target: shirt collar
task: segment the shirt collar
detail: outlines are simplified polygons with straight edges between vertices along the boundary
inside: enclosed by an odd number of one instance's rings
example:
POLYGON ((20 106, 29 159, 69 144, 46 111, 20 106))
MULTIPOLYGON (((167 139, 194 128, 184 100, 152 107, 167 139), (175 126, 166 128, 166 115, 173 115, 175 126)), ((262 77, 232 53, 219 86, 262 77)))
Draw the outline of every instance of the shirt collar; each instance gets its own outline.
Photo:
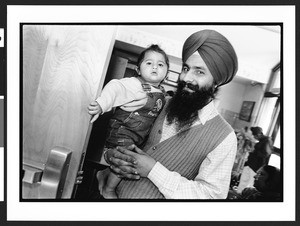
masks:
POLYGON ((198 117, 200 121, 203 125, 209 120, 216 116, 218 113, 214 105, 214 101, 212 101, 200 110, 198 112, 198 117))

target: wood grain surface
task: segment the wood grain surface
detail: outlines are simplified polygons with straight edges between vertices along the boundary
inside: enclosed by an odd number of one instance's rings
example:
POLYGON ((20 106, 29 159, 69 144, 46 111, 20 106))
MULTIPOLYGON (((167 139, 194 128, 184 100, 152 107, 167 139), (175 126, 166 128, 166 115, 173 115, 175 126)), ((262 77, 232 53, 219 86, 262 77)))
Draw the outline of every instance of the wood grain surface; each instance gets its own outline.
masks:
MULTIPOLYGON (((23 162, 29 162, 38 166, 46 163, 50 150, 56 146, 63 147, 72 151, 72 156, 62 198, 70 198, 72 193, 82 153, 84 152, 90 128, 90 117, 87 111, 88 104, 95 99, 102 87, 114 43, 115 31, 115 26, 69 25, 23 25, 23 96, 22 100, 23 110, 23 162)), ((38 190, 37 185, 27 185, 23 183, 23 196, 30 197, 36 197, 34 190, 38 190)))

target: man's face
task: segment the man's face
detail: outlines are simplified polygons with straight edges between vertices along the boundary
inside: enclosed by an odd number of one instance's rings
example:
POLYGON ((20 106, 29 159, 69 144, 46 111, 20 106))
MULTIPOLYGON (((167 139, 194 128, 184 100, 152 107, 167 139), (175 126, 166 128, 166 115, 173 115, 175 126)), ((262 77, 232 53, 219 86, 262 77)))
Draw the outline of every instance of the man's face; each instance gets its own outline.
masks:
POLYGON ((211 74, 206 65, 198 53, 190 56, 184 64, 182 72, 179 79, 177 90, 174 96, 171 100, 168 106, 167 111, 167 118, 170 123, 175 119, 181 125, 185 125, 190 124, 196 120, 199 111, 211 101, 214 97, 218 89, 214 87, 214 80, 211 74))
POLYGON ((180 75, 179 80, 182 81, 187 82, 185 83, 190 84, 193 86, 188 86, 184 88, 184 90, 190 93, 194 93, 196 91, 191 87, 198 87, 198 89, 200 89, 206 87, 210 87, 213 85, 214 81, 213 77, 207 66, 200 55, 196 52, 192 55, 191 55, 183 65, 181 74, 180 75))

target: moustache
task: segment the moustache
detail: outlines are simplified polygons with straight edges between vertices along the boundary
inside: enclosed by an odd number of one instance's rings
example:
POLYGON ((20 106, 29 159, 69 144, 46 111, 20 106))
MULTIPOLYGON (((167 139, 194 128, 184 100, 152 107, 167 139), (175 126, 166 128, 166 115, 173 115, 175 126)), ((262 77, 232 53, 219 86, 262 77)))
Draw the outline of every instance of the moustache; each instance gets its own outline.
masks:
POLYGON ((198 85, 194 85, 190 83, 188 83, 184 81, 180 81, 179 80, 178 85, 181 89, 187 88, 193 91, 197 91, 199 90, 199 86, 198 85))

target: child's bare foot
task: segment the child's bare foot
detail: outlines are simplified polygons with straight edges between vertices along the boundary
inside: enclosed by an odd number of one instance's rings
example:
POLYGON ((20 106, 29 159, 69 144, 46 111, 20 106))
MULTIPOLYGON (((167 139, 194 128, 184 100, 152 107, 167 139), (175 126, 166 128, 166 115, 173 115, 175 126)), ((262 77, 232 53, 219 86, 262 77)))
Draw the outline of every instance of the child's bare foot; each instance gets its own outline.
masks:
POLYGON ((98 188, 101 195, 103 195, 103 190, 104 186, 106 183, 108 176, 110 172, 109 168, 108 168, 104 170, 102 170, 97 172, 96 177, 98 181, 98 188))
POLYGON ((98 181, 98 188, 101 195, 106 199, 116 199, 118 198, 116 194, 114 189, 111 189, 107 186, 105 186, 107 182, 108 177, 110 173, 110 171, 108 167, 107 169, 103 170, 97 172, 96 177, 98 181))
POLYGON ((105 186, 102 191, 102 196, 106 199, 116 199, 118 198, 116 194, 115 190, 111 190, 105 186))

